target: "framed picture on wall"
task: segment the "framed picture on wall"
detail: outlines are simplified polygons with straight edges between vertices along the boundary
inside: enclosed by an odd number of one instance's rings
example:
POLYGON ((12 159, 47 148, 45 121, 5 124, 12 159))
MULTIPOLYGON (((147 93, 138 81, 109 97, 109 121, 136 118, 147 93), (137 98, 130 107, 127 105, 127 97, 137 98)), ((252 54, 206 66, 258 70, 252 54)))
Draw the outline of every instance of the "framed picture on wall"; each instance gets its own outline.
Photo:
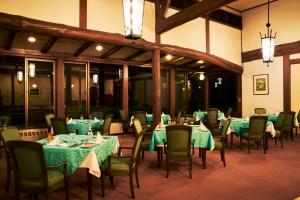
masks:
POLYGON ((261 74, 257 75, 253 75, 253 94, 256 95, 268 95, 269 93, 269 79, 268 74, 261 74))

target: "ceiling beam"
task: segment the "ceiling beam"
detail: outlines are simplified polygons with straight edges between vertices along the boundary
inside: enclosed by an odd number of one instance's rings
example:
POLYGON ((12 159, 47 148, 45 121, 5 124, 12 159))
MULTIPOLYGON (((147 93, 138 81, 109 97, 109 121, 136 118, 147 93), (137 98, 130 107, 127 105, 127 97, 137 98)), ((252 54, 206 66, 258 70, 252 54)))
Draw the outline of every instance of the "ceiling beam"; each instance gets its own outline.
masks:
POLYGON ((124 47, 122 46, 117 46, 119 45, 115 46, 99 57, 102 59, 108 58, 109 56, 118 51, 122 48, 124 47))
POLYGON ((15 39, 16 33, 16 31, 10 31, 7 41, 4 47, 5 50, 9 50, 13 47, 12 46, 15 39))
POLYGON ((166 63, 167 64, 172 64, 184 59, 186 58, 184 57, 180 57, 176 58, 166 63))
POLYGON ((236 0, 202 0, 182 10, 175 14, 174 14, 167 18, 161 19, 156 25, 156 33, 159 34, 163 33, 169 30, 201 16, 202 16, 206 15, 215 10, 236 0))
POLYGON ((57 41, 58 37, 56 37, 52 36, 43 47, 41 51, 43 54, 47 54, 52 47, 55 43, 57 41))
POLYGON ((123 60, 128 61, 129 61, 145 53, 146 52, 142 49, 139 50, 133 54, 131 55, 130 55, 123 60))
POLYGON ((87 41, 89 42, 85 42, 81 47, 77 49, 75 53, 73 55, 74 57, 78 57, 79 56, 87 49, 92 45, 95 43, 93 42, 87 41))

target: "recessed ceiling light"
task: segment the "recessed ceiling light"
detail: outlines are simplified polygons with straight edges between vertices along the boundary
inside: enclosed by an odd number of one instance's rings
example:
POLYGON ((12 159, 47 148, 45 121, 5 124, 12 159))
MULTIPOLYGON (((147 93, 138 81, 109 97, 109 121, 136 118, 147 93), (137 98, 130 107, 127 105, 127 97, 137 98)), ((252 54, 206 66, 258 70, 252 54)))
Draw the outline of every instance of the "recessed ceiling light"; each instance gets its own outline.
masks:
POLYGON ((173 57, 173 56, 169 54, 168 53, 165 57, 166 60, 170 61, 173 57))
POLYGON ((29 36, 27 40, 31 43, 32 43, 36 42, 36 38, 32 36, 29 36))
POLYGON ((103 49, 102 45, 96 45, 95 49, 97 50, 95 51, 99 51, 99 52, 103 50, 103 49))
POLYGON ((197 64, 203 64, 205 62, 203 60, 199 60, 198 59, 197 64))

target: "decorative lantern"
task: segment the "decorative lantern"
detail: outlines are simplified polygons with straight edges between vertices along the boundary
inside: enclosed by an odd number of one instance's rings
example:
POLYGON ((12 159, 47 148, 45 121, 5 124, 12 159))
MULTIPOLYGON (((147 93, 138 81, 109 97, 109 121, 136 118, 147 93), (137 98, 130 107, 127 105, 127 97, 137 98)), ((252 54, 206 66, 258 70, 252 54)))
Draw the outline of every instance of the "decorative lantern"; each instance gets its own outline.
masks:
POLYGON ((20 83, 24 82, 23 81, 23 71, 17 71, 17 81, 20 83))
POLYGON ((204 72, 200 72, 199 78, 202 82, 205 78, 204 72))
POLYGON ((93 74, 92 76, 92 80, 93 84, 98 84, 98 74, 93 74))
POLYGON ((35 64, 34 63, 30 63, 29 66, 29 73, 28 71, 29 77, 35 77, 35 64))

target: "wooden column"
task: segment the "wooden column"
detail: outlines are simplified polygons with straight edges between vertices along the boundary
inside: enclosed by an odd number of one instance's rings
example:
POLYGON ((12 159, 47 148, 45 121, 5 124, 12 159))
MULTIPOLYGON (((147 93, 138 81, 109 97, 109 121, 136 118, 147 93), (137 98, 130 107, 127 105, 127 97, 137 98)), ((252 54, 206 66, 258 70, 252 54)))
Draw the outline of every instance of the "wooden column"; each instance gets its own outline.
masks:
POLYGON ((152 128, 155 128, 158 123, 160 122, 161 118, 161 85, 160 66, 160 51, 159 49, 155 49, 152 54, 153 54, 152 63, 152 74, 153 80, 152 78, 153 84, 153 104, 152 102, 153 110, 153 121, 152 128))
POLYGON ((283 56, 283 99, 283 105, 284 111, 290 111, 291 109, 291 69, 289 61, 289 55, 287 54, 283 56))
POLYGON ((206 28, 205 26, 206 30, 205 28, 206 32, 206 53, 208 53, 209 55, 210 51, 210 32, 209 19, 210 18, 206 17, 205 22, 206 28))
POLYGON ((87 27, 87 0, 80 0, 79 21, 79 27, 82 28, 86 29, 87 27))
POLYGON ((129 65, 125 64, 123 66, 123 72, 122 93, 122 109, 124 110, 125 116, 128 116, 128 66, 129 65))
POLYGON ((58 58, 56 62, 55 78, 56 94, 56 116, 60 118, 64 118, 65 116, 65 110, 64 105, 65 107, 65 102, 64 79, 64 60, 60 58, 58 58))
POLYGON ((12 95, 11 101, 11 105, 14 106, 15 106, 15 86, 14 79, 14 75, 12 72, 11 77, 11 89, 12 87, 11 92, 11 97, 12 95))
POLYGON ((175 69, 170 69, 170 81, 169 79, 170 85, 170 95, 169 99, 170 105, 170 112, 171 118, 175 118, 176 101, 175 86, 175 69))
POLYGON ((205 90, 205 98, 204 96, 205 100, 205 109, 207 110, 209 107, 209 76, 206 72, 205 77, 205 86, 204 84, 205 90))
POLYGON ((237 84, 236 82, 237 86, 237 117, 242 117, 242 76, 241 74, 237 74, 237 84))

